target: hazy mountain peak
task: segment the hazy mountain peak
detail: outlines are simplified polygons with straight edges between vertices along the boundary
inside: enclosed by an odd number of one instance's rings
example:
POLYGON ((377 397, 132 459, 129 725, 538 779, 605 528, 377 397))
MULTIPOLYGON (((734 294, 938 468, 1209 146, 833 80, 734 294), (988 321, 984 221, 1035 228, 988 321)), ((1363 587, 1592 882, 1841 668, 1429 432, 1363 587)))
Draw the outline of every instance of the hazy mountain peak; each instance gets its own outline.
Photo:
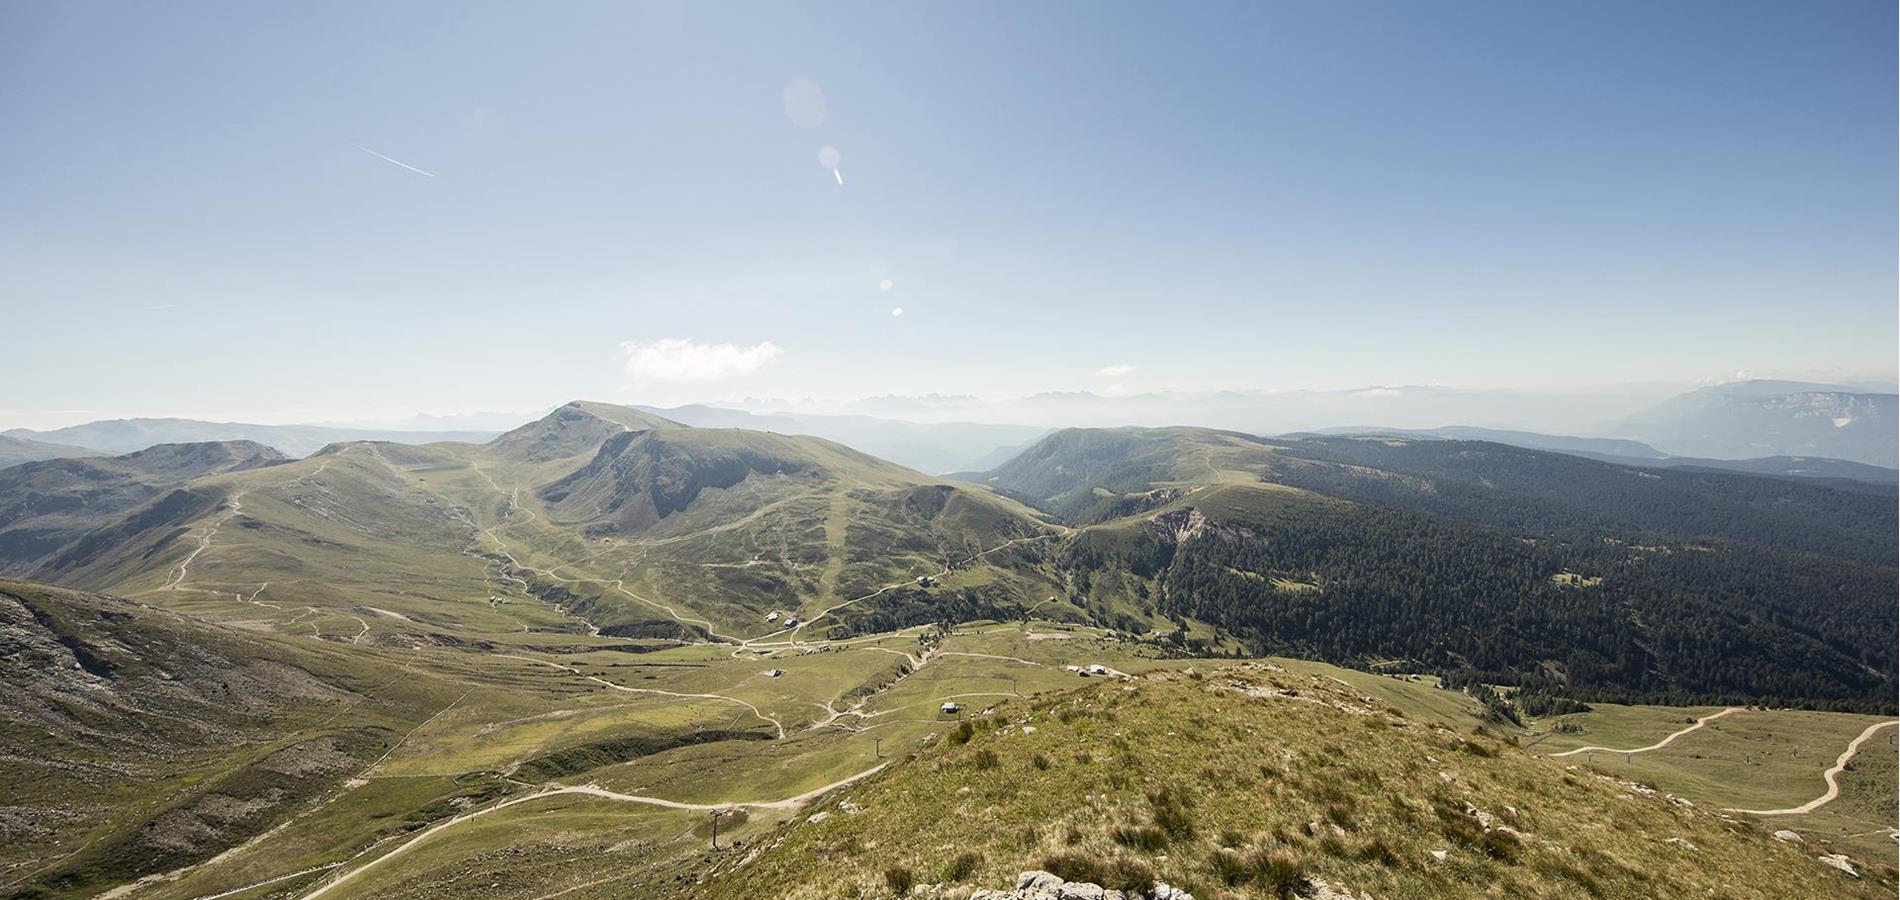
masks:
POLYGON ((564 404, 561 409, 577 410, 598 418, 621 425, 634 431, 664 428, 682 428, 688 426, 670 419, 626 405, 594 401, 575 400, 564 404))
POLYGON ((590 401, 570 401, 543 417, 499 436, 486 445, 492 454, 505 458, 536 463, 593 453, 616 434, 664 429, 682 429, 686 427, 663 417, 624 406, 590 401))

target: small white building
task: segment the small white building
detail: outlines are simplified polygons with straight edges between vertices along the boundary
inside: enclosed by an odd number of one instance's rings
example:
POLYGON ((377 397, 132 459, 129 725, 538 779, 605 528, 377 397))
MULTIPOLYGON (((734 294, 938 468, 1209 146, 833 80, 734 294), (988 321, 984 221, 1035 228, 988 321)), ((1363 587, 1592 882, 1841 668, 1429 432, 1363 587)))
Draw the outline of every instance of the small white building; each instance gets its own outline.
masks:
POLYGON ((1106 675, 1110 673, 1107 668, 1099 664, 1089 665, 1088 669, 1089 673, 1095 675, 1106 675))
POLYGON ((769 678, 776 678, 781 677, 784 673, 782 669, 775 668, 766 671, 764 674, 769 678))
POLYGON ((945 714, 956 714, 962 711, 961 705, 951 701, 947 701, 940 705, 940 713, 945 714))
POLYGON ((776 622, 780 617, 780 612, 774 611, 765 616, 765 622, 776 622))

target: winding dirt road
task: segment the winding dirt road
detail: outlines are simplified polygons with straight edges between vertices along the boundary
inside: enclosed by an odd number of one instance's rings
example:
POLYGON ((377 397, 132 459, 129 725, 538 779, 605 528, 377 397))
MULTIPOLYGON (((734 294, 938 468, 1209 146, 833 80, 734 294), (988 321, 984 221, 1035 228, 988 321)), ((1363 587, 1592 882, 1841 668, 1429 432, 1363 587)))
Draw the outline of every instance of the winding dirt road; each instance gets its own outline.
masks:
POLYGON ((794 809, 806 802, 875 774, 888 764, 880 764, 837 781, 792 797, 769 801, 745 801, 713 804, 689 803, 648 796, 625 794, 588 785, 552 788, 509 800, 452 818, 426 830, 381 856, 340 875, 302 896, 302 900, 312 900, 393 858, 403 854, 429 838, 445 830, 505 808, 558 795, 579 795, 621 802, 634 803, 687 811, 709 811, 739 808, 781 810, 794 809))
POLYGON ((712 693, 686 693, 656 689, 627 687, 599 677, 586 674, 575 668, 545 660, 513 654, 493 654, 499 658, 517 659, 565 671, 613 690, 628 693, 657 695, 685 699, 704 699, 722 701, 744 706, 759 718, 774 725, 779 740, 787 736, 781 720, 764 713, 751 703, 734 697, 712 693))
POLYGON ((1698 719, 1691 725, 1669 735, 1658 742, 1644 747, 1627 749, 1596 746, 1582 747, 1549 755, 1554 758, 1569 756, 1590 752, 1601 752, 1621 754, 1643 753, 1663 748, 1677 739, 1702 728, 1711 721, 1736 713, 1745 711, 1746 707, 1730 707, 1698 719))
POLYGON ((1822 774, 1828 788, 1824 794, 1815 799, 1796 807, 1771 810, 1757 810, 1730 808, 1725 811, 1760 816, 1798 815, 1811 812, 1837 798, 1840 793, 1839 777, 1862 745, 1881 729, 1900 725, 1900 721, 1886 721, 1870 725, 1847 746, 1834 765, 1822 774))

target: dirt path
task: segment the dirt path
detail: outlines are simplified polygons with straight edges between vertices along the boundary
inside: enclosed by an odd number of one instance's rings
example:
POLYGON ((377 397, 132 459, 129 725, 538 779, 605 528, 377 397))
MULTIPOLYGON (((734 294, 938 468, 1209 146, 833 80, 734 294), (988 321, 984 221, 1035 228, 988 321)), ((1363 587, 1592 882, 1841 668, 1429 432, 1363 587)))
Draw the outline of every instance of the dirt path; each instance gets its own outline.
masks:
POLYGON ((398 749, 419 731, 453 709, 469 696, 475 689, 471 687, 452 702, 415 726, 400 739, 389 747, 378 759, 362 771, 356 778, 363 779, 371 777, 372 773, 398 749))
POLYGON ((223 898, 246 892, 252 889, 306 875, 341 867, 345 863, 337 862, 317 866, 275 877, 218 893, 196 898, 196 900, 219 900, 223 898))
POLYGON ((381 856, 349 871, 302 895, 302 900, 313 900, 369 870, 408 851, 433 836, 445 830, 505 808, 558 795, 575 795, 689 811, 707 811, 740 808, 776 810, 790 810, 829 792, 856 782, 881 770, 887 764, 880 764, 835 782, 789 798, 767 801, 746 801, 712 804, 679 802, 656 797, 619 793, 590 785, 552 788, 509 800, 452 818, 426 830, 381 856))
POLYGON ((627 687, 596 676, 586 674, 575 668, 536 658, 512 654, 493 654, 497 657, 526 661, 568 672, 613 690, 628 693, 657 695, 685 699, 703 699, 723 701, 743 706, 759 718, 773 724, 780 740, 786 736, 785 728, 779 719, 764 713, 751 703, 731 696, 709 693, 689 693, 668 691, 659 689, 627 687))
POLYGON ((1034 667, 1049 667, 1048 663, 1039 662, 1018 657, 974 652, 958 651, 940 651, 938 655, 947 657, 951 656, 994 660, 1011 662, 1034 667))
POLYGON ((177 591, 187 577, 189 565, 210 546, 220 527, 228 520, 240 514, 242 492, 231 497, 224 513, 211 523, 199 536, 199 545, 188 554, 172 571, 169 581, 157 590, 168 591, 177 591))
POLYGON ((1629 754, 1647 752, 1663 748, 1677 739, 1702 728, 1711 721, 1736 713, 1745 711, 1746 707, 1730 707, 1698 719, 1691 725, 1669 735, 1658 742, 1644 747, 1624 749, 1595 746, 1582 747, 1558 753, 1550 754, 1553 758, 1569 756, 1590 752, 1599 752, 1629 754))
POLYGON ((1837 798, 1840 792, 1839 777, 1862 745, 1881 729, 1900 725, 1900 721, 1886 721, 1870 725, 1850 743, 1838 758, 1834 765, 1822 774, 1828 788, 1824 794, 1815 799, 1796 807, 1771 810, 1757 810, 1730 808, 1725 811, 1761 816, 1799 815, 1811 812, 1837 798))
MULTIPOLYGON (((534 573, 564 584, 594 583, 611 585, 614 589, 630 598, 659 610, 679 624, 699 627, 712 637, 732 642, 741 641, 739 637, 720 634, 709 621, 684 616, 672 607, 645 597, 625 587, 624 579, 570 578, 556 574, 558 570, 578 566, 578 562, 564 562, 551 568, 539 568, 522 563, 497 533, 502 529, 511 526, 516 513, 525 514, 525 521, 532 521, 538 515, 519 504, 520 487, 506 492, 477 464, 470 467, 495 490, 506 495, 508 506, 499 523, 477 532, 494 543, 514 568, 534 573)), ((502 573, 518 584, 525 595, 539 602, 524 579, 502 573)), ((590 622, 586 622, 591 634, 597 634, 599 629, 590 622)), ((735 526, 739 523, 727 523, 707 531, 735 526)), ((697 536, 708 532, 697 532, 678 539, 697 536)))

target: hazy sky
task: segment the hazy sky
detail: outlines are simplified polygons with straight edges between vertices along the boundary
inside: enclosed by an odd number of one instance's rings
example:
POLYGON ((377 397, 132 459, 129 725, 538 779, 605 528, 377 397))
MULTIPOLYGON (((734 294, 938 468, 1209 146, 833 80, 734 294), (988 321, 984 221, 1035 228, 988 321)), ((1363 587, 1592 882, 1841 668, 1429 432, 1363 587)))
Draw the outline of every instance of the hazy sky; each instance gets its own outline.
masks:
POLYGON ((544 407, 574 397, 655 403, 769 397, 1439 384, 1487 387, 1686 381, 1749 373, 1891 377, 1896 365, 1895 3, 1150 3, 496 4, 22 3, 0 4, 0 308, 10 336, 0 425, 41 425, 129 413, 282 420, 544 407))

